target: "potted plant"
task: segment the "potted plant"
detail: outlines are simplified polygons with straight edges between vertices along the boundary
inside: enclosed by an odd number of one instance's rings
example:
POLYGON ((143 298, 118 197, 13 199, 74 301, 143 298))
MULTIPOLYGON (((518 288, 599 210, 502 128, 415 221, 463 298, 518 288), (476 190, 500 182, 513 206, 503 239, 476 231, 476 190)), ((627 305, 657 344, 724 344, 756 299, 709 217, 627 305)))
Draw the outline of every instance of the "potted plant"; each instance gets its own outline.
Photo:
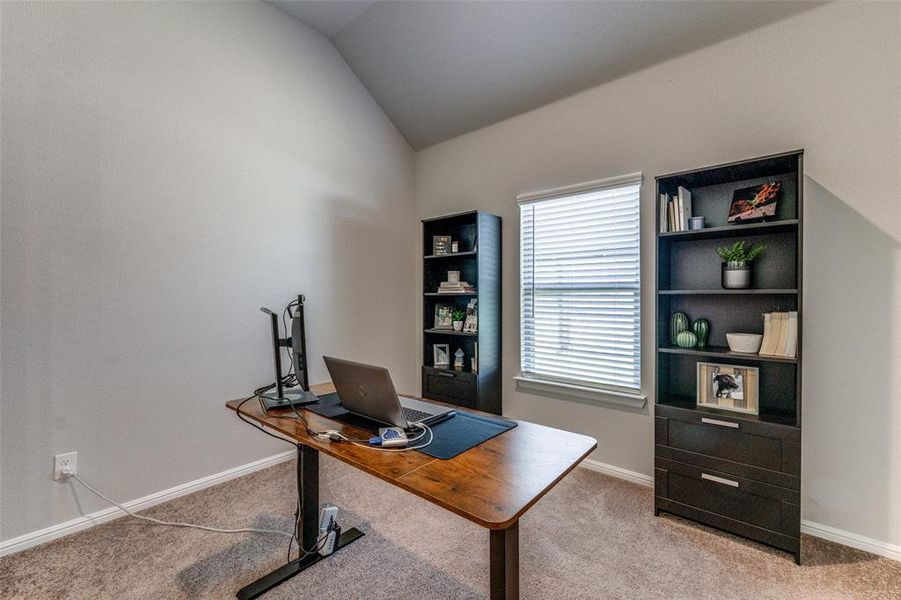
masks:
POLYGON ((731 245, 717 248, 716 253, 722 260, 722 287, 726 289, 742 289, 751 287, 751 264, 766 250, 766 246, 761 244, 755 244, 745 248, 745 241, 741 240, 731 245))
POLYGON ((456 331, 462 331, 464 321, 466 314, 464 310, 454 309, 452 313, 452 317, 453 329, 456 331))

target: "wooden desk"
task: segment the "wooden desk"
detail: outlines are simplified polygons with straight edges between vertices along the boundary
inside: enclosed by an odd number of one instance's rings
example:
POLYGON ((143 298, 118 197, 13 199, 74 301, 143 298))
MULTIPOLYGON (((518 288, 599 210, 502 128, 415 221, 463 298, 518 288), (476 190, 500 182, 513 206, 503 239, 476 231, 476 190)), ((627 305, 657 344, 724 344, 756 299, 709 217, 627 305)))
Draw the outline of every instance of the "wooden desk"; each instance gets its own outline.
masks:
MULTIPOLYGON (((417 451, 397 453, 378 452, 351 444, 326 441, 310 436, 298 421, 265 415, 255 399, 242 406, 242 415, 296 442, 298 449, 298 482, 302 490, 301 513, 304 546, 308 548, 315 546, 318 530, 318 453, 322 452, 416 495, 490 530, 490 599, 514 599, 519 597, 518 519, 596 447, 596 440, 585 436, 518 420, 516 427, 449 460, 436 459, 417 451)), ((301 409, 312 430, 335 429, 351 437, 369 437, 370 433, 301 409)), ((313 393, 321 395, 335 391, 331 384, 312 386, 313 393)), ((225 405, 235 411, 240 401, 234 399, 225 405)), ((291 569, 281 568, 294 575, 308 565, 291 569)), ((270 411, 270 415, 291 414, 290 410, 270 411)), ((284 578, 262 590, 261 594, 288 577, 284 578)))

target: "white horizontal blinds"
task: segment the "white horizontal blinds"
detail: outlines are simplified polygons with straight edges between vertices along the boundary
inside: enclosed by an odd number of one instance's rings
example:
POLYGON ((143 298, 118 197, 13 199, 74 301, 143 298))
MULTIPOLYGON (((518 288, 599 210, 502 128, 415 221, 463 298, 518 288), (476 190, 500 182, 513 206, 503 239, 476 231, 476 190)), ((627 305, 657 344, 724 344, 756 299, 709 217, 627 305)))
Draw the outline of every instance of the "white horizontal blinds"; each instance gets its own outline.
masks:
POLYGON ((521 362, 523 374, 591 386, 640 390, 640 347, 639 179, 629 183, 546 198, 521 201, 521 362))

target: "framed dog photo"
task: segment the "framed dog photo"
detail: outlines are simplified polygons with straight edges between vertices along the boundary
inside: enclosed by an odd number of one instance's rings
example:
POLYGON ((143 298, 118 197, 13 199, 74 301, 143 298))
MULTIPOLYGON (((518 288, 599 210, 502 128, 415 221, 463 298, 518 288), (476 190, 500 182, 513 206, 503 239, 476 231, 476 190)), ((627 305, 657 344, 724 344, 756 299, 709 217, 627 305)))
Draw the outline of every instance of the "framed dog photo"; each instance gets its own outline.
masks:
POLYGON ((759 414, 759 398, 758 394, 759 374, 759 368, 751 367, 700 362, 697 365, 697 406, 713 408, 755 415, 759 414))

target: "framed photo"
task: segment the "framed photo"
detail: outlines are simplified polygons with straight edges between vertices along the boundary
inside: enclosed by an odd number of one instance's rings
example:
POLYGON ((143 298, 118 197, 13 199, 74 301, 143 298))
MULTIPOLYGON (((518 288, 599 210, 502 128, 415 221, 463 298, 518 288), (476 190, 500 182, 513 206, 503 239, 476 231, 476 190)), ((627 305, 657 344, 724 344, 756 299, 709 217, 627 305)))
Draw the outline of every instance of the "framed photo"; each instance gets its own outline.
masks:
POLYGON ((756 415, 759 414, 759 399, 758 395, 759 369, 755 367, 750 367, 701 362, 697 364, 697 406, 706 407, 756 415))
POLYGON ((451 253, 451 236, 433 236, 433 254, 436 255, 447 254, 451 253))
POLYGON ((449 344, 433 344, 433 366, 437 368, 446 368, 450 366, 449 355, 449 344))
POLYGON ((466 310, 466 315, 463 327, 463 332, 476 333, 478 324, 477 311, 477 299, 472 299, 468 304, 466 310))
POLYGON ((438 330, 442 329, 453 330, 453 306, 441 304, 436 304, 434 311, 434 329, 438 330))
POLYGON ((734 190, 727 221, 730 224, 752 223, 765 220, 776 216, 777 203, 782 187, 780 181, 773 181, 760 185, 734 190))

